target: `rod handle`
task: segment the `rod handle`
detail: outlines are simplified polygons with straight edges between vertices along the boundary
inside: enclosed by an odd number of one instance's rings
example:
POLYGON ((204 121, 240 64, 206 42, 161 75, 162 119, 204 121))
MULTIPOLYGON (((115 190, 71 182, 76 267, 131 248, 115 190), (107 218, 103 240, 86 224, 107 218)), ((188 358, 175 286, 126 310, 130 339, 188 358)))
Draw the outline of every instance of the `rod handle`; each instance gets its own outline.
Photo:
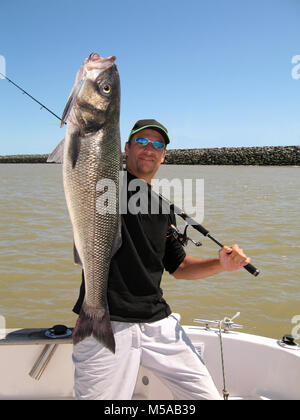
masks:
POLYGON ((244 269, 245 269, 251 274, 255 276, 255 277, 259 275, 260 271, 260 270, 256 268, 256 267, 249 263, 245 267, 244 265, 244 269))
POLYGON ((188 223, 190 225, 196 230, 200 233, 205 236, 208 236, 209 231, 206 229, 201 225, 196 222, 191 218, 187 219, 185 219, 188 223))

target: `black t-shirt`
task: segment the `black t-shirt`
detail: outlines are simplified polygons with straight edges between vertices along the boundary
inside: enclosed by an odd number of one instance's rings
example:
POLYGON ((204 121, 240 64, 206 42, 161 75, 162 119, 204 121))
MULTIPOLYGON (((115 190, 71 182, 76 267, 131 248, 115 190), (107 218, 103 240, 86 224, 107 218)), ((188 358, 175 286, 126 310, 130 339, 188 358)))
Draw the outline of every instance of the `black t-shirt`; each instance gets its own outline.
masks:
MULTIPOLYGON (((138 188, 133 191, 127 191, 127 201, 128 209, 127 213, 121 215, 122 227, 122 245, 111 261, 109 276, 107 297, 111 320, 125 322, 153 322, 170 315, 171 309, 164 299, 162 290, 160 286, 162 275, 165 268, 170 274, 175 271, 184 259, 186 254, 183 248, 173 236, 167 236, 170 224, 176 225, 176 219, 173 211, 160 200, 149 185, 144 183, 146 187, 143 192, 138 188), (130 213, 130 202, 137 204, 146 203, 146 208, 141 205, 137 214, 130 213), (158 214, 151 214, 151 207, 154 202, 155 208, 160 210, 158 214), (139 196, 135 194, 139 191, 139 196), (142 199, 148 197, 146 201, 142 199)), ((79 313, 84 297, 84 274, 79 297, 73 309, 74 313, 79 313)), ((136 178, 127 171, 127 185, 136 178)))

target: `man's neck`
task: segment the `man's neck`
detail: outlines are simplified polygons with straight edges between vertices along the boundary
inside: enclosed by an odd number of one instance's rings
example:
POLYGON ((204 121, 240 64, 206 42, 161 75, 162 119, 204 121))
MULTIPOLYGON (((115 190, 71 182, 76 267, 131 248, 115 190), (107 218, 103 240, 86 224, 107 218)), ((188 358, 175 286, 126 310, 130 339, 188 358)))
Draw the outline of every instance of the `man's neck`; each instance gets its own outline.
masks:
POLYGON ((127 167, 126 166, 126 170, 132 175, 140 179, 144 180, 147 184, 151 185, 153 181, 154 177, 153 178, 150 174, 149 177, 147 174, 143 175, 135 173, 135 171, 127 167))

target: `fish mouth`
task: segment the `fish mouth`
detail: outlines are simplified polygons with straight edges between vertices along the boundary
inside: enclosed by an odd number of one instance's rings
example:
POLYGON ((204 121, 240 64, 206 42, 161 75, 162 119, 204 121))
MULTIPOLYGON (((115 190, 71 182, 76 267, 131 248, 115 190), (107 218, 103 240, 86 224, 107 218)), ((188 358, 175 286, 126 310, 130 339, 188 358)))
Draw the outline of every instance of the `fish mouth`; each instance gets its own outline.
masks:
POLYGON ((116 58, 115 56, 110 56, 106 58, 100 56, 99 54, 95 53, 91 53, 87 59, 86 62, 86 68, 88 71, 97 70, 105 70, 115 64, 116 58))

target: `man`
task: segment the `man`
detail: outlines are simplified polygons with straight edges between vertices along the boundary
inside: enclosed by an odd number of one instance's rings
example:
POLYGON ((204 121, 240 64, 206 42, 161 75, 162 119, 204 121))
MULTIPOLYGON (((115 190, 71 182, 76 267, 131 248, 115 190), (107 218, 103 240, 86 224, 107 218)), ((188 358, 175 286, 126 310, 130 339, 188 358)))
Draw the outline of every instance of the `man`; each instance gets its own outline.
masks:
MULTIPOLYGON (((134 126, 125 145, 127 177, 128 185, 133 181, 138 181, 144 192, 140 197, 148 198, 146 207, 147 211, 129 211, 122 215, 122 245, 111 261, 108 289, 108 301, 111 321, 116 344, 115 355, 91 336, 74 346, 73 359, 75 366, 75 398, 80 399, 131 399, 133 393, 140 364, 153 371, 171 390, 175 399, 221 399, 219 394, 206 368, 165 300, 160 285, 161 279, 164 269, 178 279, 198 279, 226 271, 236 271, 251 261, 237 245, 221 248, 218 258, 203 259, 187 256, 183 248, 173 236, 168 234, 169 226, 176 223, 174 213, 168 214, 161 212, 151 214, 151 198, 155 197, 150 185, 166 155, 166 147, 170 141, 167 129, 156 120, 139 120, 134 126)), ((73 310, 79 313, 84 297, 84 282, 82 282, 79 298, 73 310)), ((129 203, 135 193, 128 187, 128 210, 130 210, 129 203)))

